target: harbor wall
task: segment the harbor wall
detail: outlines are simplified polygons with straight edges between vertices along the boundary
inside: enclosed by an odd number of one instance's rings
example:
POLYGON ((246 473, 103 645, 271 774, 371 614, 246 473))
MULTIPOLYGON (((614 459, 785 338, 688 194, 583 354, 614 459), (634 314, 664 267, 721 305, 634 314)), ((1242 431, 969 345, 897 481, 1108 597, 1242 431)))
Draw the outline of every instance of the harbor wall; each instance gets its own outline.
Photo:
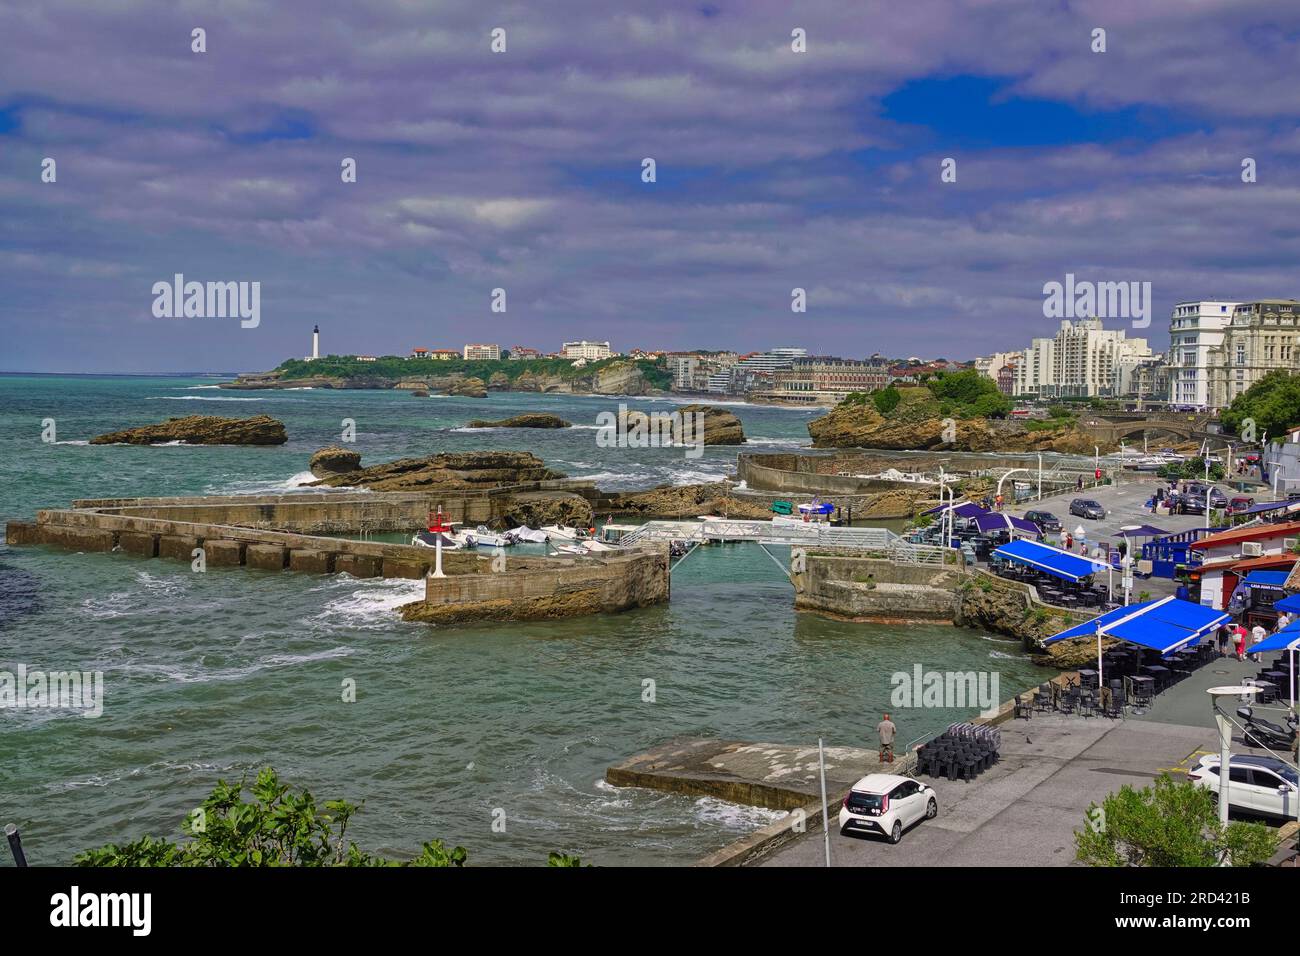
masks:
POLYGON ((427 578, 425 600, 402 607, 404 619, 436 623, 457 623, 470 620, 527 620, 626 610, 667 601, 670 596, 669 554, 665 544, 641 548, 629 555, 595 556, 553 560, 544 567, 509 568, 497 573, 427 578))
POLYGON ((962 565, 938 566, 898 564, 889 559, 867 558, 809 553, 806 558, 804 571, 795 575, 795 608, 853 620, 886 622, 916 620, 951 622, 958 613, 959 586, 966 574, 962 565))

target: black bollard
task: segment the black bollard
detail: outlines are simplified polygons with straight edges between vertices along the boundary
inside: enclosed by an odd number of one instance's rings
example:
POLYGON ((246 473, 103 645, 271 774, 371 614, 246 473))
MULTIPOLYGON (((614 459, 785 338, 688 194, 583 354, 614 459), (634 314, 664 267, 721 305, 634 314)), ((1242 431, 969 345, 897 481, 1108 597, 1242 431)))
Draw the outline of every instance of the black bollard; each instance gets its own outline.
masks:
POLYGON ((21 843, 21 838, 17 828, 14 824, 7 824, 5 827, 5 833, 13 856, 17 867, 28 867, 21 843))

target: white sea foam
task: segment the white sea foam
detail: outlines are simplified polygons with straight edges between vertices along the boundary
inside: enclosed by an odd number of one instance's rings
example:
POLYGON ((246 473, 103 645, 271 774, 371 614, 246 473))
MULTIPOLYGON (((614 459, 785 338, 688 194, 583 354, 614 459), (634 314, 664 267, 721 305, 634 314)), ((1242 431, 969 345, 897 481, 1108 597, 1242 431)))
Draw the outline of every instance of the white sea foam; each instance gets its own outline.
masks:
POLYGON ((700 822, 733 830, 754 830, 786 817, 788 814, 782 811, 731 803, 710 797, 703 797, 696 800, 694 804, 695 816, 700 822))
POLYGON ((260 397, 251 398, 237 397, 181 396, 149 396, 146 400, 210 401, 208 402, 258 402, 266 400, 260 397))
POLYGON ((369 582, 365 585, 353 588, 345 595, 327 603, 315 619, 327 624, 368 629, 390 629, 397 619, 396 611, 401 605, 420 600, 424 596, 425 584, 422 580, 386 579, 369 582))
POLYGON ((218 389, 222 386, 217 385, 210 384, 206 385, 200 385, 192 386, 186 387, 191 390, 212 389, 218 389))
POLYGON ((192 669, 183 665, 145 663, 124 665, 115 669, 128 674, 142 674, 159 677, 175 683, 208 683, 240 680, 262 671, 318 661, 350 656, 354 653, 354 649, 345 645, 321 651, 303 654, 274 654, 242 666, 210 670, 200 668, 192 669))
POLYGON ((63 441, 58 441, 52 443, 58 445, 85 446, 89 444, 89 440, 67 440, 63 441))

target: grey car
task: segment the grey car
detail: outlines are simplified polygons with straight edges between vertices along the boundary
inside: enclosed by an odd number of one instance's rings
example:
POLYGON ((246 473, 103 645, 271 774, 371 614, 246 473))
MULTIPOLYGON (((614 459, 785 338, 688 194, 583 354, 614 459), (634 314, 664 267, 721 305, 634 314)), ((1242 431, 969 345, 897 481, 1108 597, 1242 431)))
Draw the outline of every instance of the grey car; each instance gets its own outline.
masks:
POLYGON ((1069 514, 1089 519, 1104 519, 1107 511, 1096 501, 1091 499, 1077 498, 1070 503, 1069 514))

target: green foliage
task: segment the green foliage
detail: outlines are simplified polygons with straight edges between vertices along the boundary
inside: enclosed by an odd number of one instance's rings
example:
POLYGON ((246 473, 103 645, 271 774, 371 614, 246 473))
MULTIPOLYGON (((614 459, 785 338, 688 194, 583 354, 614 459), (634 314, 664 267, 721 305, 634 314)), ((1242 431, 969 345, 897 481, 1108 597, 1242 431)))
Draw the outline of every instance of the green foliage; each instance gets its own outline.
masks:
POLYGON ((956 413, 961 417, 1001 418, 1008 414, 1012 406, 1011 400, 1000 392, 992 380, 971 368, 958 372, 940 372, 926 382, 928 389, 941 404, 940 413, 946 416, 956 413))
POLYGON ((583 865, 580 857, 557 852, 551 852, 548 857, 548 867, 582 867, 583 865))
POLYGON ((653 387, 668 390, 673 380, 666 367, 650 360, 614 357, 594 362, 575 368, 569 360, 561 359, 510 360, 410 359, 400 356, 382 356, 371 362, 362 362, 351 356, 328 355, 311 361, 290 358, 276 367, 284 381, 321 376, 330 377, 390 380, 428 376, 441 376, 458 373, 488 381, 494 373, 503 373, 512 382, 523 374, 554 376, 568 380, 583 378, 617 363, 634 364, 653 387))
POLYGON ((73 865, 89 867, 165 867, 188 866, 249 867, 276 866, 380 866, 461 867, 468 856, 463 847, 447 848, 438 840, 423 844, 420 856, 408 861, 387 859, 364 852, 346 838, 347 827, 358 806, 339 799, 319 804, 309 792, 294 793, 271 768, 264 768, 250 787, 245 777, 237 786, 220 781, 196 812, 187 817, 181 829, 192 839, 182 844, 146 836, 126 845, 112 844, 76 855, 73 865), (253 799, 247 802, 242 795, 247 788, 253 799))
MULTIPOLYGON (((1158 477, 1169 479, 1204 480, 1206 472, 1204 457, 1197 457, 1180 462, 1171 462, 1159 467, 1156 473, 1158 477)), ((1225 472, 1223 464, 1211 463, 1209 473, 1211 482, 1219 481, 1223 479, 1225 472)))
POLYGON ((1282 438, 1287 429, 1300 424, 1300 379, 1282 370, 1276 370, 1267 374, 1234 400, 1229 407, 1221 411, 1220 418, 1224 431, 1240 435, 1246 418, 1253 419, 1256 440, 1267 432, 1270 437, 1282 438))
POLYGON ((876 409, 881 415, 886 415, 899 405, 902 397, 897 389, 891 385, 873 392, 871 398, 876 409))
POLYGON ((840 406, 860 406, 865 405, 869 397, 867 393, 857 392, 850 392, 840 402, 840 406))
POLYGON ((1129 784, 1105 798, 1100 807, 1092 803, 1087 812, 1084 826, 1075 832, 1076 859, 1093 866, 1126 867, 1216 867, 1226 851, 1235 866, 1259 865, 1274 853, 1278 839, 1268 827, 1259 823, 1230 822, 1225 828, 1218 819, 1214 793, 1189 781, 1176 782, 1167 772, 1156 779, 1154 786, 1136 790, 1129 784))

